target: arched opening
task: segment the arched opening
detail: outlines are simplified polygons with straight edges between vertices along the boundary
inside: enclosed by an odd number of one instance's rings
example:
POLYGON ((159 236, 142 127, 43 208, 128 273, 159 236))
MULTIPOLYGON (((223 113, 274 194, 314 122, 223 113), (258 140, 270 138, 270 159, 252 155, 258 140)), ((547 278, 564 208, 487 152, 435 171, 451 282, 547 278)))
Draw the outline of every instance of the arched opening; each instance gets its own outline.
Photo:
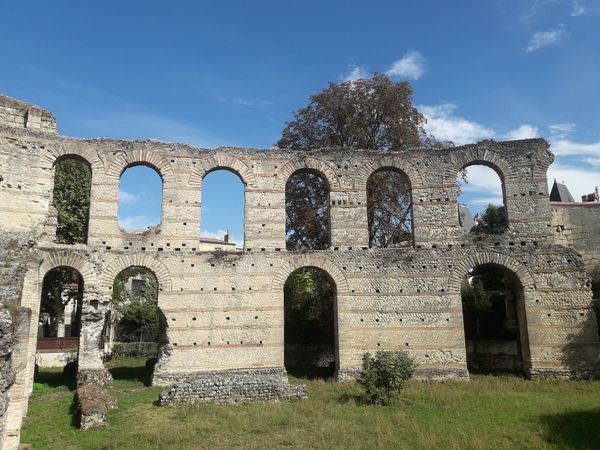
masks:
POLYGON ((464 279, 461 286, 461 293, 467 355, 467 363, 469 371, 494 373, 501 372, 522 373, 526 370, 525 363, 528 354, 527 341, 527 328, 525 316, 524 289, 515 273, 497 264, 482 264, 473 268, 464 279))
POLYGON ((56 243, 66 244, 87 243, 92 173, 91 165, 82 158, 74 155, 69 155, 58 159, 54 167, 54 183, 52 203, 57 212, 56 243))
POLYGON ((291 250, 321 250, 329 248, 331 240, 330 234, 329 185, 323 175, 313 170, 299 170, 292 174, 287 181, 285 195, 286 217, 286 249, 291 250))
MULTIPOLYGON (((84 285, 84 280, 80 273, 72 267, 62 266, 50 269, 43 278, 38 323, 36 353, 36 367, 38 371, 37 379, 55 378, 61 374, 55 371, 71 362, 76 363, 79 342, 84 285)), ((69 374, 74 376, 74 370, 69 374)))
POLYGON ((158 296, 159 286, 157 278, 153 271, 145 267, 139 266, 130 266, 119 273, 115 278, 112 290, 112 306, 110 315, 108 335, 109 351, 112 359, 127 357, 132 357, 148 359, 156 358, 161 334, 161 323, 158 305, 158 296))
POLYGON ((412 199, 410 182, 406 176, 398 170, 393 168, 384 168, 372 173, 367 182, 367 207, 370 248, 380 248, 410 246, 413 242, 412 215, 412 199))
POLYGON ((503 176, 497 168, 481 163, 472 163, 462 168, 457 177, 457 183, 459 188, 458 207, 459 224, 465 232, 489 234, 501 234, 506 230, 508 221, 505 198, 503 176))
POLYGON ((120 178, 118 206, 118 224, 125 232, 141 232, 153 227, 160 225, 161 221, 163 181, 158 170, 148 165, 131 165, 124 170, 120 178))
POLYGON ((216 169, 205 175, 202 181, 202 189, 200 241, 211 246, 217 245, 222 248, 241 249, 244 243, 244 218, 245 186, 240 176, 228 169, 216 169))
POLYGON ((334 375, 338 365, 336 305, 336 285, 328 273, 321 269, 314 267, 303 267, 290 274, 284 286, 284 362, 286 370, 292 373, 305 376, 329 378, 334 375))

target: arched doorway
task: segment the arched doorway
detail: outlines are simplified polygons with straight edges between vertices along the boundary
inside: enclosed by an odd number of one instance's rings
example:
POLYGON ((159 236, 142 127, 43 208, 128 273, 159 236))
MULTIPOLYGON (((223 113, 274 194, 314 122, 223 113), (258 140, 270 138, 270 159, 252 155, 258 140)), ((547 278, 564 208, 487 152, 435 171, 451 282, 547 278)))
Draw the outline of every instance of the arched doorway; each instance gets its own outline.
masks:
POLYGON ((461 294, 467 356, 467 365, 470 372, 496 373, 503 372, 523 374, 527 371, 528 349, 527 324, 525 315, 524 292, 522 284, 514 272, 498 264, 480 264, 471 269, 463 280, 461 287, 461 294))
POLYGON ((207 173, 202 180, 201 193, 200 241, 209 244, 216 244, 232 250, 244 248, 244 219, 245 185, 240 175, 231 169, 223 168, 218 168, 207 173))
POLYGON ((458 216, 459 224, 465 233, 492 234, 502 234, 508 226, 508 216, 506 204, 503 173, 496 167, 487 163, 474 162, 464 166, 457 175, 457 183, 459 191, 458 201, 458 216))
POLYGON ((37 326, 36 363, 39 368, 63 367, 68 363, 76 360, 81 326, 81 319, 84 285, 83 277, 76 269, 66 266, 59 266, 50 270, 45 274, 42 284, 42 288, 37 326))
POLYGON ((119 378, 126 369, 119 368, 123 361, 134 359, 146 361, 142 382, 149 385, 158 353, 159 343, 164 332, 164 324, 158 306, 158 299, 159 285, 157 277, 153 271, 143 266, 130 266, 120 271, 115 277, 112 288, 112 303, 107 328, 108 354, 111 360, 113 377, 119 378))
POLYGON ((161 225, 162 207, 163 180, 159 170, 145 162, 127 166, 122 172, 119 183, 118 206, 118 224, 124 232, 135 233, 144 231, 150 227, 156 227, 161 225))
POLYGON ((297 269, 289 275, 284 286, 284 366, 289 372, 303 376, 315 377, 328 379, 334 376, 339 364, 337 341, 337 313, 336 284, 328 273, 320 268, 308 266, 297 269))

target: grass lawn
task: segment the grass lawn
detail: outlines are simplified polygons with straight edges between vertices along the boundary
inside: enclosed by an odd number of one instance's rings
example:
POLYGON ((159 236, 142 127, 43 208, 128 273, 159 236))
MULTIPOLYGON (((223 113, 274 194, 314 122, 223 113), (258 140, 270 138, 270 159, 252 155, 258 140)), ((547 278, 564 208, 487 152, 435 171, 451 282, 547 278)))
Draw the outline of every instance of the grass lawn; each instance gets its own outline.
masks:
POLYGON ((109 412, 109 424, 104 428, 83 432, 74 427, 72 408, 73 386, 66 383, 60 372, 43 371, 36 381, 21 439, 39 449, 187 449, 244 448, 257 449, 280 448, 435 448, 454 449, 477 448, 600 448, 600 381, 563 381, 549 380, 529 381, 514 377, 473 376, 471 383, 459 382, 428 383, 411 382, 396 405, 386 407, 362 405, 354 400, 361 391, 356 383, 326 383, 322 381, 292 379, 308 384, 309 400, 275 404, 251 404, 235 406, 208 405, 196 407, 158 407, 153 405, 161 389, 144 386, 148 380, 140 361, 124 360, 111 363, 115 384, 111 391, 118 400, 119 409, 109 412))

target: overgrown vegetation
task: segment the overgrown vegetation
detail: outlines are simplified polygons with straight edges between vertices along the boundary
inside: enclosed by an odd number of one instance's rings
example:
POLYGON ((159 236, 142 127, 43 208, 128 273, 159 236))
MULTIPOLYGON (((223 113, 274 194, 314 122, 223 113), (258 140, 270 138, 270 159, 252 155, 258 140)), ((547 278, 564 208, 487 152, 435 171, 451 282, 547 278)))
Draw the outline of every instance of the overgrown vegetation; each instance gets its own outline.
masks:
POLYGON ((108 363, 116 381, 110 393, 118 399, 118 409, 109 412, 107 428, 82 432, 72 424, 72 394, 59 371, 42 371, 35 384, 22 434, 22 441, 39 450, 50 449, 175 449, 222 448, 263 449, 268 448, 375 448, 438 449, 597 448, 600 417, 600 381, 568 381, 542 380, 530 381, 515 377, 473 376, 471 382, 428 383, 409 381, 402 395, 403 401, 386 407, 363 404, 354 400, 362 394, 358 383, 325 383, 321 381, 293 380, 308 384, 309 400, 290 403, 252 404, 234 406, 210 405, 195 407, 166 408, 152 405, 162 388, 145 387, 149 380, 142 361, 120 361, 108 363))
POLYGON ((148 268, 135 266, 125 269, 119 273, 115 279, 113 287, 113 323, 119 325, 122 336, 122 341, 140 341, 140 334, 145 327, 159 327, 159 314, 157 306, 158 296, 158 282, 155 275, 148 268), (137 291, 128 286, 136 280, 141 281, 141 288, 137 291))
POLYGON ((504 206, 498 206, 490 203, 486 208, 477 224, 471 230, 472 233, 490 234, 501 234, 505 232, 508 225, 506 211, 504 206))
POLYGON ((374 356, 367 352, 363 355, 362 364, 362 373, 358 382, 364 388, 366 399, 369 403, 383 405, 389 405, 405 387, 409 379, 413 376, 416 366, 414 359, 409 356, 406 352, 400 351, 377 351, 374 356))
POLYGON ((53 205, 56 209, 58 222, 56 233, 56 242, 64 244, 86 243, 87 239, 91 186, 91 167, 85 162, 76 158, 67 158, 58 160, 55 166, 55 171, 53 197, 53 205))

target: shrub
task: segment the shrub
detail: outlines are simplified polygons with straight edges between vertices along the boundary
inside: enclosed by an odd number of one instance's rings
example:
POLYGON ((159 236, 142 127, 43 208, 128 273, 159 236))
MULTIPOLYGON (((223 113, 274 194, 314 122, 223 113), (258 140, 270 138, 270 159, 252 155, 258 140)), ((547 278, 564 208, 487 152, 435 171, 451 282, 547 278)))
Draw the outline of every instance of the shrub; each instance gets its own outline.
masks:
POLYGON ((406 352, 400 351, 377 351, 373 357, 370 353, 364 353, 362 361, 362 374, 358 381, 365 390, 366 399, 369 403, 385 405, 390 404, 392 400, 406 385, 406 381, 412 377, 416 366, 415 362, 406 352))

